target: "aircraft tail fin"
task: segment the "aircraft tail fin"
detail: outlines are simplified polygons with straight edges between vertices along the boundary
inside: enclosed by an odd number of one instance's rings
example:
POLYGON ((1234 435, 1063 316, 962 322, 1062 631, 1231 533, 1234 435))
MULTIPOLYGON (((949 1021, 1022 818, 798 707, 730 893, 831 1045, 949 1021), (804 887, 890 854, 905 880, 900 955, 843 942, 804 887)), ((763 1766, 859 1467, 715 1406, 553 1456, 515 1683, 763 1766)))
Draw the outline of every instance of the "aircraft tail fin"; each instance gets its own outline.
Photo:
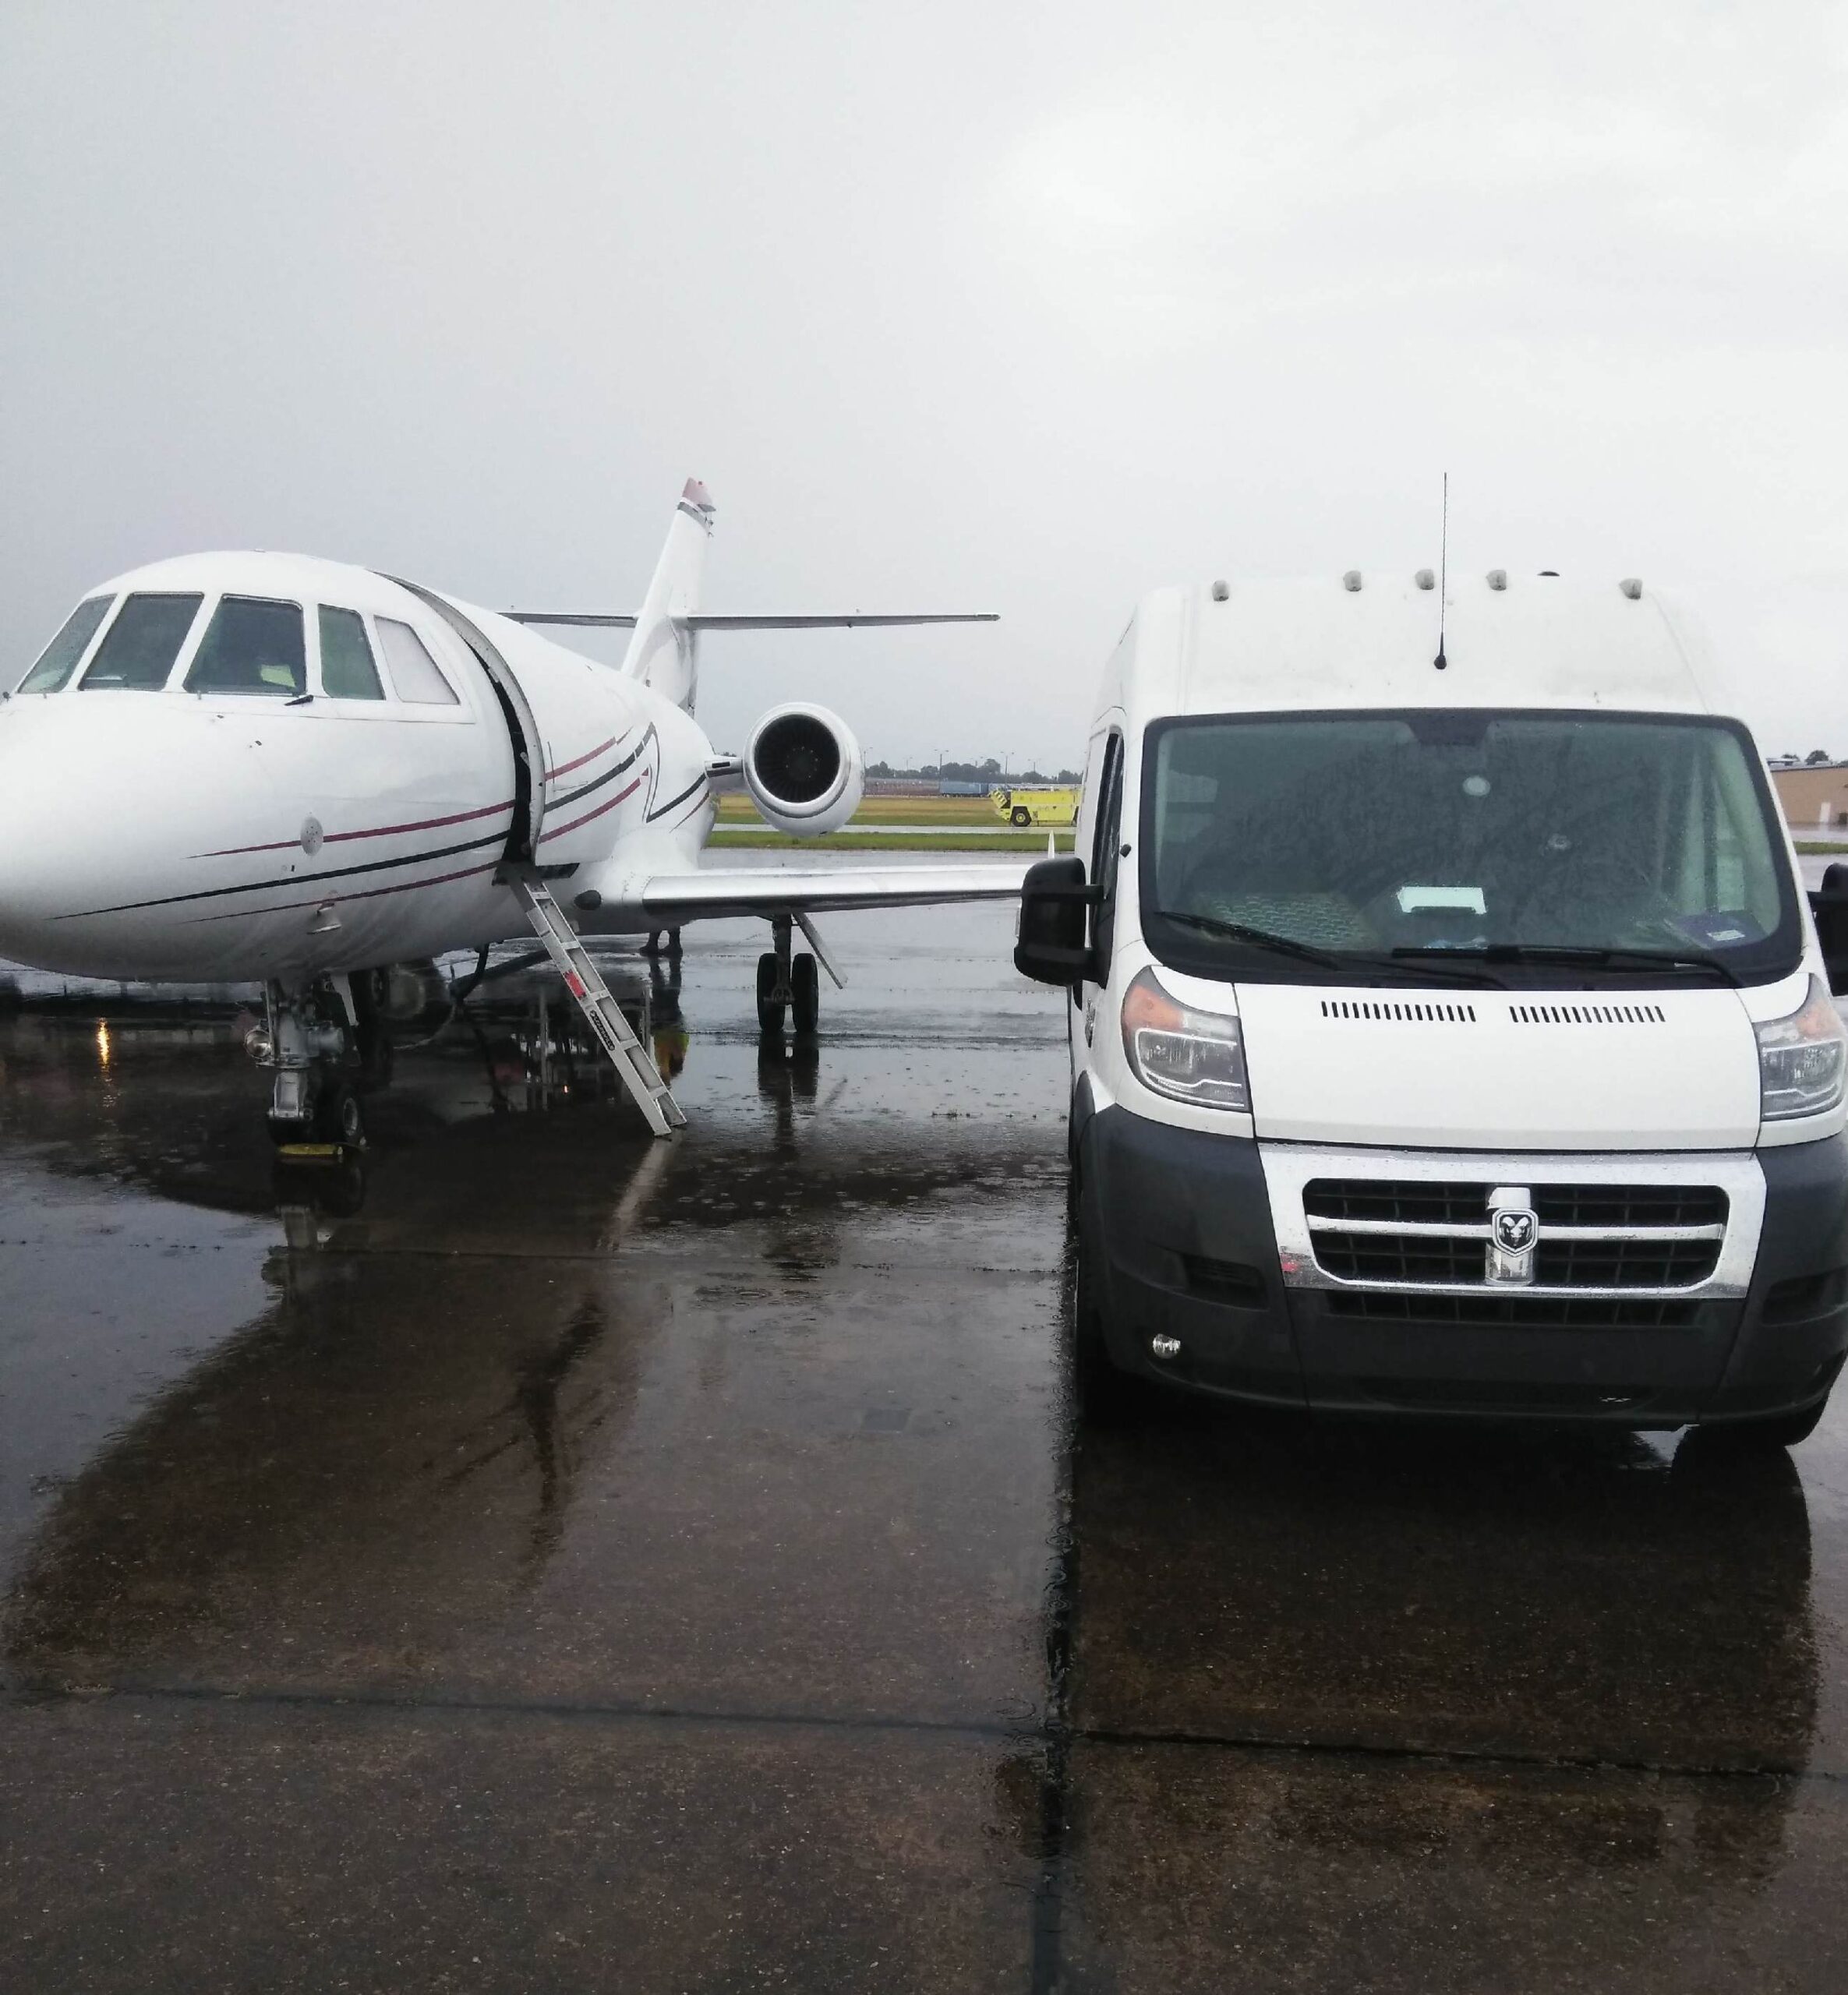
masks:
POLYGON ((697 610, 703 567, 716 510, 703 484, 692 478, 686 482, 642 607, 638 613, 622 668, 626 675, 641 680, 663 697, 691 711, 697 692, 697 631, 684 620, 697 610))

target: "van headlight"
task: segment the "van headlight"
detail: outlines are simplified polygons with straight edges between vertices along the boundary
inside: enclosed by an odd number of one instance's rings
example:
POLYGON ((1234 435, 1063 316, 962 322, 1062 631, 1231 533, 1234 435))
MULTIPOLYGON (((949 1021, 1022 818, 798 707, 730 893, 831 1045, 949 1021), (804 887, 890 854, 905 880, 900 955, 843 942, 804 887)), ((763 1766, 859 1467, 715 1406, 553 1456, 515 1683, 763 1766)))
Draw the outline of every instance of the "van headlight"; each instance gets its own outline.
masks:
POLYGON ((1842 1101, 1848 1068, 1848 1040, 1832 998, 1820 980, 1811 976, 1807 996, 1800 1008, 1787 1016, 1755 1025, 1761 1071, 1761 1118, 1768 1121, 1811 1115, 1831 1110, 1842 1101))
POLYGON ((1209 1107, 1249 1112, 1249 1098, 1239 1019, 1235 1015, 1200 1011, 1181 1005, 1171 997, 1147 968, 1132 981, 1124 997, 1121 1015, 1123 1044, 1129 1064, 1138 1079, 1153 1092, 1168 1098, 1209 1107))

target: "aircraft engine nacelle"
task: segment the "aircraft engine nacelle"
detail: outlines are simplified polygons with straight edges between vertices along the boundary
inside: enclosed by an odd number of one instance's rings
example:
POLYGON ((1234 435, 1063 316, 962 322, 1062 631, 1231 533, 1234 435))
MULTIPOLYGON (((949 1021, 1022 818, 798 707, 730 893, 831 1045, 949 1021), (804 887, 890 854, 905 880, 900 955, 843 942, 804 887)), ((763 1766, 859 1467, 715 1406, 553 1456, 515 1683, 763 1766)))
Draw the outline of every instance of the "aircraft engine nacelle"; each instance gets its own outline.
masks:
POLYGON ((825 708, 803 703, 788 703, 774 708, 758 722, 743 753, 741 772, 745 785, 760 814, 772 828, 793 836, 819 836, 846 824, 858 807, 865 786, 864 764, 859 744, 844 722, 825 708))

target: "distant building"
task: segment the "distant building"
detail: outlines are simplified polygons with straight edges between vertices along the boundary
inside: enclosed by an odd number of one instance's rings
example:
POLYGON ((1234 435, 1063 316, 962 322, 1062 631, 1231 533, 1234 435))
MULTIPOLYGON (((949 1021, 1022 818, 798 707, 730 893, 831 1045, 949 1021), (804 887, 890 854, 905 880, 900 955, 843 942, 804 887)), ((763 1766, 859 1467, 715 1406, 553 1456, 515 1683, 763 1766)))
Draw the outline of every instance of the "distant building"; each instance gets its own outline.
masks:
POLYGON ((1787 821, 1793 832, 1848 827, 1848 762, 1827 763, 1776 767, 1768 771, 1787 821))

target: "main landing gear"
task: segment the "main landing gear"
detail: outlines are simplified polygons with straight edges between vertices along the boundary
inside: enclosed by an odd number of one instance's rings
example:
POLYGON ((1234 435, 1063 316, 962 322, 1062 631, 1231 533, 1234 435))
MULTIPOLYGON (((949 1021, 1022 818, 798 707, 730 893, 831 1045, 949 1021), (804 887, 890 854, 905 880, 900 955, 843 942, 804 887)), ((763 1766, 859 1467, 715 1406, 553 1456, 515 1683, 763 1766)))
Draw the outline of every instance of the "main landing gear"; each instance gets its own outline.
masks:
POLYGON ((759 1032, 765 1039, 780 1039, 783 1033, 786 1009, 795 1036, 799 1040, 813 1039, 818 1028, 820 994, 818 966, 815 955, 807 952, 792 954, 793 920, 788 915, 772 917, 773 949, 760 955, 757 968, 756 994, 759 1032))
POLYGON ((273 1069, 274 1076, 267 1125, 272 1139, 280 1148, 320 1145, 356 1150, 366 1142, 362 1094, 387 1084, 391 1071, 391 1043, 381 1006, 383 971, 322 978, 294 990, 274 981, 266 989, 266 1022, 251 1033, 246 1045, 259 1064, 273 1069))

